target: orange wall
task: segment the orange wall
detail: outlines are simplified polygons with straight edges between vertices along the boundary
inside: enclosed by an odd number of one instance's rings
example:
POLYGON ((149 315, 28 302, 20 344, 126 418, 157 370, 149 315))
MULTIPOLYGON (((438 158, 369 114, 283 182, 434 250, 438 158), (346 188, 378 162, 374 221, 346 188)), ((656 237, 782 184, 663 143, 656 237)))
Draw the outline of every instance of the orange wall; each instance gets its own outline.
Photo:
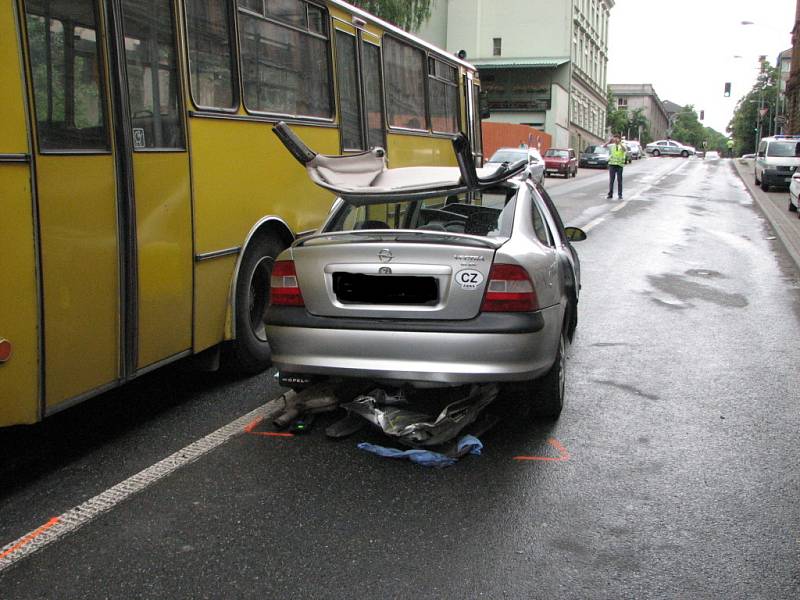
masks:
POLYGON ((522 144, 538 148, 542 154, 552 145, 552 136, 533 127, 515 124, 490 122, 483 121, 482 126, 483 147, 487 160, 499 147, 518 147, 522 144))

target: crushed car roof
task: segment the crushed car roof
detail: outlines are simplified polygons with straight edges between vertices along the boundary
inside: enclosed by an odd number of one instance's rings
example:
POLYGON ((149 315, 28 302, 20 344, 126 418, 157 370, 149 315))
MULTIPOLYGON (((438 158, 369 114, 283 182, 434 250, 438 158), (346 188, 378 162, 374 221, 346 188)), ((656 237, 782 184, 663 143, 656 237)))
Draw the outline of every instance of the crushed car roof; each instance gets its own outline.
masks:
POLYGON ((479 169, 475 168, 469 143, 463 133, 451 138, 459 167, 408 167, 387 169, 385 151, 381 148, 375 148, 369 151, 356 154, 339 156, 318 154, 306 146, 284 122, 276 124, 273 130, 291 153, 306 169, 309 176, 317 185, 330 190, 353 204, 366 204, 383 202, 389 199, 418 199, 485 189, 507 180, 521 173, 527 167, 527 161, 523 159, 512 163, 503 163, 479 169))

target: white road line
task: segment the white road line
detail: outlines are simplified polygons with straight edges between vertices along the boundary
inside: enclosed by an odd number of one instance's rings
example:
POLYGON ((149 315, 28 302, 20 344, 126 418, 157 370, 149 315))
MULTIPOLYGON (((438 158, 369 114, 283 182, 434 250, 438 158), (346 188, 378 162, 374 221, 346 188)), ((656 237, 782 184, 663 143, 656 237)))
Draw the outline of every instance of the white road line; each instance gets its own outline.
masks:
POLYGON ((57 517, 41 527, 0 548, 0 573, 20 560, 71 533, 127 499, 181 468, 195 461, 205 454, 218 447, 233 437, 243 432, 244 427, 259 417, 267 418, 283 408, 283 396, 272 400, 180 450, 57 517))
POLYGON ((605 217, 598 217, 591 221, 582 228, 585 232, 586 232, 603 222, 605 217))

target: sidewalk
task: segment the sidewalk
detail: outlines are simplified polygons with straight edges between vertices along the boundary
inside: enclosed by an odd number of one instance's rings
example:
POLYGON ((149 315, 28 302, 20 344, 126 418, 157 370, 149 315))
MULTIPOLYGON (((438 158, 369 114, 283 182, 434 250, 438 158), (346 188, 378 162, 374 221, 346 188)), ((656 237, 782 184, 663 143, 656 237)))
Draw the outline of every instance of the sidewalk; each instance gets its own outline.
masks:
POLYGON ((797 213, 788 211, 788 191, 765 192, 755 185, 753 172, 754 168, 752 159, 737 159, 732 159, 732 164, 753 198, 764 214, 774 230, 777 237, 783 244, 794 261, 800 271, 800 220, 797 213))

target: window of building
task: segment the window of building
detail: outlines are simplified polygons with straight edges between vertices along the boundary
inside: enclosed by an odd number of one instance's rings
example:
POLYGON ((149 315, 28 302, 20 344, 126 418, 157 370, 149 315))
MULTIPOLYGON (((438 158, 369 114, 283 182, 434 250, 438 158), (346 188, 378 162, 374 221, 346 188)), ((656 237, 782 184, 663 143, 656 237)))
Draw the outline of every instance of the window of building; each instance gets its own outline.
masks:
POLYGON ((420 50, 386 35, 384 39, 384 68, 386 91, 386 100, 389 126, 420 130, 427 129, 425 109, 425 54, 420 50))
POLYGON ((329 41, 327 21, 318 6, 299 0, 238 0, 239 7, 238 16, 245 107, 253 111, 322 118, 330 118, 332 114, 329 41))
POLYGON ((502 39, 500 38, 493 38, 493 56, 501 56, 502 46, 502 39))
POLYGON ((234 109, 236 102, 234 83, 233 46, 230 17, 230 0, 187 0, 186 5, 191 92, 194 103, 198 106, 226 109, 234 109))
POLYGON ((458 72, 456 68, 434 58, 428 58, 429 74, 428 86, 431 127, 434 132, 454 133, 458 131, 458 72))
POLYGON ((628 104, 628 99, 625 97, 618 97, 617 100, 617 107, 621 109, 626 109, 628 104))

